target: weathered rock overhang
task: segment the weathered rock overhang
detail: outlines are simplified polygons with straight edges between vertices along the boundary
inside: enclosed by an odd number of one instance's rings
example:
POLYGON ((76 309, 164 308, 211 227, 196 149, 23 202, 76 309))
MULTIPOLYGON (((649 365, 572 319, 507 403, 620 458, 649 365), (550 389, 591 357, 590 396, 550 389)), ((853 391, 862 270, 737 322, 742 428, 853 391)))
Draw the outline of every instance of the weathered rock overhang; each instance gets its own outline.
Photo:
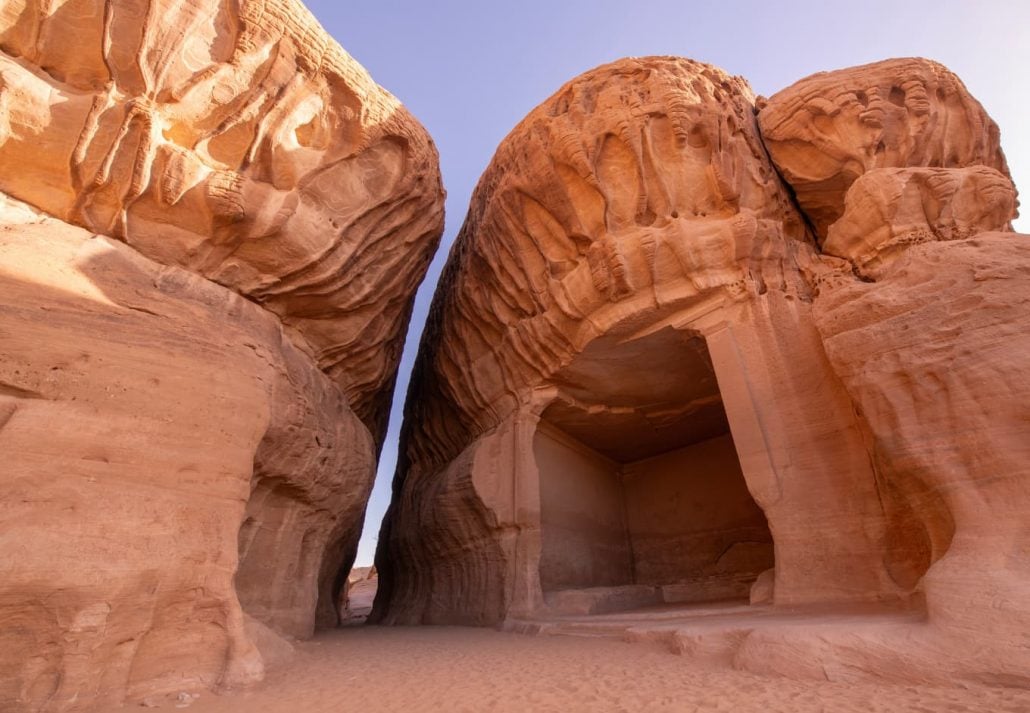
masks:
POLYGON ((668 564, 652 544, 667 503, 720 491, 709 480, 681 490, 652 487, 647 532, 633 532, 632 472, 661 481, 659 463, 717 439, 720 408, 733 448, 694 453, 680 480, 702 475, 721 451, 720 478, 737 471, 767 524, 774 565, 751 582, 751 599, 779 605, 924 605, 925 621, 885 634, 876 628, 841 632, 776 631, 748 637, 731 656, 751 669, 784 672, 812 671, 806 655, 869 673, 1020 682, 1018 644, 1004 628, 1030 622, 1018 596, 999 603, 990 593, 1025 590, 1026 542, 1018 514, 1027 475, 1012 455, 1028 448, 1022 402, 1028 365, 1019 332, 1025 241, 1007 232, 1017 204, 994 123, 955 76, 935 62, 907 58, 811 76, 757 105, 744 81, 690 60, 660 57, 623 60, 578 76, 526 117, 503 142, 480 182, 436 293, 408 395, 394 495, 376 554, 382 584, 372 618, 388 623, 494 623, 579 607, 581 612, 638 604, 643 583, 659 601, 705 593, 697 575, 739 574, 746 582, 770 559, 738 557, 739 569, 682 569, 704 546, 691 539, 661 575, 677 582, 657 585, 636 558, 668 564), (970 637, 979 642, 980 660, 966 655, 970 637), (960 598, 983 603, 985 614, 974 613, 960 598), (711 369, 696 368, 703 352, 711 369))

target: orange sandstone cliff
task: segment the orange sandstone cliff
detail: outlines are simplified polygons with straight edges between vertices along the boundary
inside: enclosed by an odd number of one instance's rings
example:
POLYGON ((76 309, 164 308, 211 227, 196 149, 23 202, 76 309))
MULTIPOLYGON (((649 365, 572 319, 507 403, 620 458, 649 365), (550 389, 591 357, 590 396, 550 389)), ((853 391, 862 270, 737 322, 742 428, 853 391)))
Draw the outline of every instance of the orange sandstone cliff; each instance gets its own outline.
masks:
POLYGON ((829 669, 870 676, 1030 684, 1026 641, 1030 562, 1024 520, 1030 485, 1030 393, 1030 241, 1009 231, 1017 200, 991 119, 952 72, 926 59, 895 60, 813 76, 757 103, 744 79, 686 59, 658 57, 618 61, 575 78, 533 111, 505 138, 480 182, 435 298, 408 395, 394 496, 376 557, 381 582, 372 618, 385 623, 506 623, 656 604, 684 604, 741 597, 755 605, 812 610, 814 624, 735 634, 731 658, 739 668, 823 677, 829 669), (909 625, 852 630, 819 619, 817 612, 850 606, 899 608, 921 613, 909 625))
POLYGON ((234 685, 262 677, 262 645, 281 648, 280 636, 303 637, 337 622, 340 593, 353 558, 382 438, 412 300, 442 231, 443 198, 435 148, 423 128, 328 36, 304 8, 292 0, 184 3, 88 0, 69 4, 4 3, 0 15, 0 445, 6 457, 0 476, 0 707, 4 710, 78 710, 158 693, 234 685))

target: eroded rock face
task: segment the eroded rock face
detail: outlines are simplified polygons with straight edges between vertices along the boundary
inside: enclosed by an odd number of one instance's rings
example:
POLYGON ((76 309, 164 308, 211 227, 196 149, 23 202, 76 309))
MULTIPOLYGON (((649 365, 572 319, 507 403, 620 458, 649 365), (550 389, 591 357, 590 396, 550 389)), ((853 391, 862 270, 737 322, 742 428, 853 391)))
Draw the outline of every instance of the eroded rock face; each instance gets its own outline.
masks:
MULTIPOLYGON (((573 81, 523 121, 502 144, 479 185, 440 296, 443 335, 432 334, 441 353, 432 357, 448 382, 471 381, 472 400, 452 399, 460 412, 496 409, 498 401, 510 406, 520 392, 594 336, 605 330, 584 323, 584 319, 626 299, 661 305, 713 289, 743 294, 751 280, 757 289, 785 282, 777 262, 805 233, 763 154, 754 122, 750 91, 743 81, 707 67, 672 58, 620 63, 573 81), (464 328, 469 339, 447 339, 467 322, 477 322, 476 329, 464 328), (490 284, 490 289, 477 290, 458 282, 490 284), (498 348, 498 341, 512 344, 512 349, 498 348), (534 345, 549 345, 540 353, 534 345)), ((449 446, 439 457, 452 456, 468 439, 435 433, 417 442, 421 447, 449 446)), ((459 413, 458 423, 467 429, 476 416, 459 413)), ((414 427, 432 429, 441 423, 430 418, 414 427)))
POLYGON ((937 62, 918 58, 894 59, 843 70, 814 74, 775 94, 763 105, 759 117, 763 140, 774 162, 796 194, 799 205, 813 225, 821 244, 831 224, 841 216, 846 194, 854 181, 871 169, 916 167, 955 168, 983 165, 1009 175, 1000 146, 998 127, 955 75, 937 62))
POLYGON ((922 632, 908 644, 900 631, 885 643, 907 655, 908 661, 856 652, 837 653, 837 658, 855 657, 866 670, 887 673, 895 666, 902 677, 915 671, 942 681, 954 677, 1004 685, 1030 686, 1024 637, 1030 629, 1030 569, 1030 545, 1023 522, 1030 499, 1027 458, 1030 453, 1030 315, 1030 236, 985 231, 970 238, 914 245, 874 282, 853 281, 820 291, 814 314, 831 362, 869 428, 869 446, 882 492, 895 492, 900 509, 891 513, 892 536, 908 546, 910 556, 895 563, 897 579, 912 578, 930 562, 934 562, 919 584, 926 598, 933 633, 922 632))
POLYGON ((830 226, 823 247, 824 254, 840 257, 850 261, 860 275, 873 278, 885 273, 894 259, 906 253, 909 247, 926 242, 965 239, 983 232, 1010 229, 1016 205, 1016 192, 1009 177, 987 167, 975 166, 967 168, 900 168, 873 169, 857 180, 846 193, 842 216, 830 226))
POLYGON ((423 128, 330 39, 303 7, 294 2, 138 3, 100 0, 69 4, 5 3, 0 10, 0 289, 0 442, 7 462, 0 480, 4 515, 0 546, 5 567, 0 589, 0 708, 7 710, 83 710, 166 693, 232 686, 261 678, 265 664, 290 652, 285 639, 337 624, 340 595, 357 545, 411 303, 442 229, 442 193, 435 150, 423 128))
MULTIPOLYGON (((757 637, 741 654, 740 661, 757 670, 812 674, 809 661, 840 663, 852 670, 900 679, 967 680, 1005 685, 1030 686, 1023 632, 1027 631, 1028 553, 1020 513, 1026 510, 1027 472, 1024 453, 1030 440, 1025 409, 1026 375, 1030 369, 1026 340, 1026 305, 1030 291, 1030 239, 1008 231, 1017 206, 1016 193, 997 145, 997 129, 971 96, 945 90, 934 92, 938 99, 952 97, 950 114, 931 109, 924 129, 912 133, 920 151, 894 157, 863 174, 826 207, 839 218, 828 226, 823 259, 811 277, 816 286, 813 315, 827 354, 863 421, 880 492, 893 495, 886 511, 890 536, 899 545, 890 570, 896 581, 912 581, 926 599, 928 625, 912 630, 836 633, 818 639, 794 631, 777 637, 757 637), (831 254, 846 260, 833 278, 833 261, 831 254)), ((899 72, 894 84, 903 84, 910 61, 884 63, 805 80, 773 97, 759 117, 782 116, 797 96, 826 90, 828 79, 849 87, 861 73, 899 72)), ((770 141, 770 151, 785 177, 793 175, 802 152, 777 151, 770 141)), ((921 60, 954 88, 962 85, 941 67, 921 60)), ((806 180, 793 185, 802 201, 806 180)))
POLYGON ((607 65, 572 81, 532 113, 506 138, 481 181, 436 297, 410 391, 395 498, 379 542, 380 589, 373 618, 394 622, 495 622, 513 614, 608 606, 608 593, 585 600, 571 591, 618 588, 618 601, 685 600, 747 595, 751 582, 775 564, 778 602, 900 596, 883 562, 882 514, 855 415, 824 357, 810 314, 810 290, 797 264, 814 259, 814 245, 761 145, 747 83, 706 65, 675 58, 648 58, 607 65), (692 484, 674 474, 693 467, 692 484))
POLYGON ((437 294, 408 399, 394 500, 379 542, 380 588, 372 618, 387 622, 493 622, 734 597, 817 615, 831 605, 913 609, 909 621, 850 626, 827 620, 739 631, 725 643, 736 667, 798 676, 855 676, 1028 685, 1025 640, 1030 565, 1022 514, 1028 508, 1027 321, 1030 269, 1027 237, 1008 232, 1017 204, 994 124, 950 72, 926 60, 894 60, 805 79, 764 103, 756 126, 748 87, 713 68, 670 57, 620 61, 578 77, 533 112, 503 142, 478 188, 437 294))
POLYGON ((313 629, 321 563, 331 539, 353 533, 373 478, 374 443, 339 391, 284 334, 278 319, 242 298, 189 272, 157 265, 124 246, 47 217, 16 225, 8 221, 0 238, 3 328, 6 334, 0 379, 5 475, 1 485, 5 509, 2 656, 5 707, 18 702, 27 710, 67 707, 76 696, 83 705, 177 687, 231 685, 261 676, 261 660, 244 632, 244 611, 283 634, 306 637, 313 629))
POLYGON ((377 438, 381 438, 411 294, 424 273, 442 224, 442 198, 436 153, 427 135, 395 98, 383 91, 323 30, 303 6, 293 0, 266 0, 140 3, 133 0, 88 0, 47 10, 32 2, 10 2, 0 10, 0 190, 63 220, 120 239, 156 261, 189 269, 248 297, 277 314, 308 343, 319 366, 341 384, 354 409, 377 438))

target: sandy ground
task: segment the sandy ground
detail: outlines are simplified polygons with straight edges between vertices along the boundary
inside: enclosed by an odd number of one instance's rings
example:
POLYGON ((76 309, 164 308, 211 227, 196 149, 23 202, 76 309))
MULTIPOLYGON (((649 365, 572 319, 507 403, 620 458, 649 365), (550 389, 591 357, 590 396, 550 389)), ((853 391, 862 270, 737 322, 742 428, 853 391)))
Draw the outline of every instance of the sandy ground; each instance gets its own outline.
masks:
MULTIPOLYGON (((647 711, 765 713, 907 712, 932 713, 987 711, 994 713, 1027 713, 1030 709, 1030 691, 984 688, 949 689, 914 686, 804 682, 758 676, 724 669, 706 669, 684 657, 644 645, 609 640, 558 636, 529 636, 484 629, 440 627, 387 628, 362 626, 334 631, 299 645, 296 658, 255 688, 219 696, 207 693, 183 708, 192 713, 325 713, 395 711, 415 712, 546 711, 647 711)), ((166 703, 156 710, 177 710, 175 703, 166 703)), ((124 707, 122 711, 147 709, 124 707)))

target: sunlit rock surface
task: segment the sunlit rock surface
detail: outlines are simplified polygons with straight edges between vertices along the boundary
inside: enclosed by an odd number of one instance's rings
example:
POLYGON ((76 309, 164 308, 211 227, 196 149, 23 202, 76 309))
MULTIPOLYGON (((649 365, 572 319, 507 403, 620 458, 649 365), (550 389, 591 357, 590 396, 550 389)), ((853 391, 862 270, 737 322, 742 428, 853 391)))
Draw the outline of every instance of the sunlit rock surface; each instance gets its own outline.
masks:
POLYGON ((540 630, 540 622, 654 605, 738 600, 792 616, 743 616, 727 629, 683 630, 675 639, 685 652, 714 652, 737 667, 787 675, 1029 685, 1026 640, 1030 565, 1022 514, 1028 508, 1027 320, 1030 268, 1027 237, 1008 232, 1017 203, 993 122, 950 71, 927 60, 897 60, 813 76, 756 105, 744 81, 688 59, 626 59, 579 76, 536 109, 503 141, 476 191, 437 293, 408 396, 399 467, 377 557, 381 582, 372 619, 388 623, 503 623, 518 630, 540 630))
POLYGON ((437 293, 409 394, 395 497, 379 542, 380 591, 372 618, 389 622, 497 622, 514 614, 608 608, 617 604, 746 597, 757 576, 775 566, 777 603, 904 597, 885 564, 884 519, 862 433, 842 384, 832 372, 811 315, 811 288, 798 266, 817 259, 815 245, 761 144, 748 84, 706 65, 676 58, 646 58, 609 64, 572 81, 534 111, 504 140, 473 197, 470 211, 437 293))
POLYGON ((184 267, 246 296, 276 314, 307 341, 319 366, 342 386, 356 412, 379 440, 412 293, 421 279, 442 226, 442 196, 435 148, 421 126, 325 33, 308 11, 296 0, 200 1, 86 0, 42 11, 37 3, 13 1, 0 8, 0 190, 61 219, 122 240, 156 262, 184 267))
POLYGON ((918 58, 904 58, 812 75, 777 93, 761 110, 759 119, 764 143, 782 175, 794 191, 799 204, 822 243, 831 224, 841 216, 849 188, 856 179, 873 169, 918 167, 955 168, 983 165, 1009 175, 1001 149, 998 127, 957 76, 938 63, 918 58))
POLYGON ((0 478, 0 560, 0 707, 4 710, 83 710, 164 693, 228 687, 260 679, 265 665, 290 649, 287 640, 336 623, 345 576, 354 557, 414 294, 441 234, 443 201, 436 152, 424 129, 328 36, 304 8, 294 1, 186 2, 87 1, 58 4, 9 2, 0 7, 0 377, 0 442, 6 463, 0 478))
POLYGON ((885 273, 895 258, 905 254, 909 247, 926 242, 965 239, 982 232, 1011 229, 1010 221, 1015 212, 1016 196, 1011 179, 995 170, 981 165, 965 168, 892 168, 871 170, 856 181, 846 195, 844 213, 830 227, 823 249, 825 254, 844 258, 852 264, 859 275, 872 278, 885 273))

